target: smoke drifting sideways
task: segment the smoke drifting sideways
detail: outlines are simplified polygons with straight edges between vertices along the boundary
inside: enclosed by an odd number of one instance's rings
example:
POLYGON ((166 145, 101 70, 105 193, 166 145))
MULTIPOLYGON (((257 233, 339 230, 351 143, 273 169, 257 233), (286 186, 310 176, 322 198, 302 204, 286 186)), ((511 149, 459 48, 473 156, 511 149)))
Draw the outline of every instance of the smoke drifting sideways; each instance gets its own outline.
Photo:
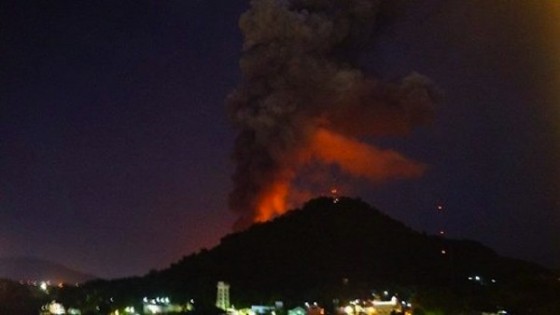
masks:
POLYGON ((395 151, 376 147, 363 140, 386 136, 404 136, 417 126, 425 125, 431 121, 439 93, 427 78, 415 73, 405 78, 398 84, 384 82, 365 73, 353 65, 352 57, 356 55, 375 31, 383 8, 383 1, 365 0, 253 0, 249 10, 241 16, 239 24, 244 37, 243 55, 240 64, 243 79, 227 100, 230 117, 238 131, 233 156, 236 168, 233 177, 234 187, 229 197, 229 207, 240 216, 234 228, 240 231, 255 222, 266 221, 286 211, 291 196, 299 194, 293 184, 302 168, 311 164, 335 165, 345 174, 379 183, 387 180, 419 177, 425 170, 425 165, 410 159, 395 151))

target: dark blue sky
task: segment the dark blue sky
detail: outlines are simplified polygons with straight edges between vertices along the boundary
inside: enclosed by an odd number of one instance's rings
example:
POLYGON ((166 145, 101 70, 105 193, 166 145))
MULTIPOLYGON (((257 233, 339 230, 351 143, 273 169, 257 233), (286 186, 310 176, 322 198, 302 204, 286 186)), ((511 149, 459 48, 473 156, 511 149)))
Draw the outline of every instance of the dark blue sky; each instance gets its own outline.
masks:
MULTIPOLYGON (((0 13, 0 256, 33 255, 106 277, 143 274, 152 268, 162 268, 190 252, 216 244, 229 231, 236 217, 226 208, 233 166, 229 158, 235 134, 226 117, 224 99, 239 81, 238 63, 242 40, 236 21, 249 4, 241 0, 192 0, 143 2, 3 1, 0 13)), ((558 129, 560 93, 554 93, 560 82, 559 42, 560 24, 559 8, 552 4, 529 6, 520 1, 499 4, 482 1, 425 1, 404 5, 394 23, 387 25, 360 58, 366 70, 393 80, 414 71, 429 76, 446 94, 431 127, 420 129, 408 138, 375 140, 381 147, 396 148, 431 167, 423 178, 374 187, 361 182, 353 192, 390 215, 421 231, 435 232, 443 223, 451 236, 477 239, 504 254, 532 260, 551 266, 560 267, 560 242, 556 232, 560 228, 559 181, 560 139, 558 129), (433 207, 440 201, 447 205, 443 220, 437 217, 433 207)))

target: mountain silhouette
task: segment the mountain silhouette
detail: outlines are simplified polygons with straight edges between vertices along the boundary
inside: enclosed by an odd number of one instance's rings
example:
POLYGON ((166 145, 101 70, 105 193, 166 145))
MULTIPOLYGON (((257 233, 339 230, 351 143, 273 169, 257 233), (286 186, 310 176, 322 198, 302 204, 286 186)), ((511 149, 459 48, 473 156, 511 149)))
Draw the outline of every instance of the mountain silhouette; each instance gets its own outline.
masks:
POLYGON ((16 281, 50 281, 54 284, 63 283, 73 284, 78 283, 82 283, 96 278, 95 276, 68 268, 60 264, 45 260, 33 257, 0 257, 0 278, 10 279, 16 281))
POLYGON ((325 197, 311 200, 300 209, 293 210, 269 222, 255 224, 246 230, 225 236, 215 248, 198 252, 185 257, 164 270, 151 272, 143 277, 106 281, 94 281, 79 289, 90 294, 98 292, 100 301, 110 296, 116 300, 131 301, 146 296, 165 294, 176 300, 195 299, 201 304, 212 305, 215 301, 216 283, 223 280, 231 285, 231 300, 238 306, 284 301, 288 305, 301 305, 306 301, 318 301, 324 305, 359 297, 370 297, 373 291, 389 290, 415 302, 422 309, 440 310, 450 315, 468 311, 494 311, 502 305, 514 311, 527 313, 537 309, 535 314, 560 313, 560 304, 556 298, 560 292, 560 283, 555 273, 536 264, 501 256, 491 249, 475 241, 449 239, 417 232, 358 199, 345 198, 335 199, 325 197))

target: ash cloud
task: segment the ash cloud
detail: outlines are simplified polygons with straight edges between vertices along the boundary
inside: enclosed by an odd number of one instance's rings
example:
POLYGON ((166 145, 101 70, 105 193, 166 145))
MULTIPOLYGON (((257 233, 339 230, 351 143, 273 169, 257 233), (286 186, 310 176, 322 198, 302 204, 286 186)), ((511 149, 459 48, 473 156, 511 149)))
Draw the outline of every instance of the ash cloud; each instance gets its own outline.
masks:
POLYGON ((428 79, 418 74, 411 74, 399 84, 386 83, 365 73, 353 65, 351 58, 376 29, 383 5, 382 1, 366 0, 252 0, 250 9, 240 17, 239 24, 244 36, 243 54, 240 64, 243 77, 239 85, 228 98, 228 107, 231 119, 238 131, 233 156, 236 167, 233 177, 234 187, 229 200, 231 209, 239 215, 236 228, 241 229, 256 221, 264 221, 286 211, 286 201, 293 192, 292 183, 302 167, 311 163, 336 164, 346 173, 378 182, 386 180, 421 176, 425 166, 394 151, 377 148, 362 141, 366 138, 393 135, 406 135, 412 128, 431 122, 437 94, 428 79))

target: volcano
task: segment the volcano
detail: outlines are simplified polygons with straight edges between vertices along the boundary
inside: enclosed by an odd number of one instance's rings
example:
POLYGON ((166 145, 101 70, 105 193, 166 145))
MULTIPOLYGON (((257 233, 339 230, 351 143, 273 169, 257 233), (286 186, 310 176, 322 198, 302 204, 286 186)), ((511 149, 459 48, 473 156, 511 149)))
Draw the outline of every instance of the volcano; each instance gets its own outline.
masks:
POLYGON ((535 309, 560 311, 560 305, 555 297, 560 293, 560 284, 555 273, 536 264, 504 257, 478 242, 467 240, 453 240, 417 232, 359 199, 322 197, 308 201, 301 209, 293 210, 268 222, 255 224, 243 231, 225 236, 215 248, 198 252, 185 257, 165 270, 153 272, 142 278, 117 280, 86 284, 83 288, 86 292, 105 291, 116 299, 133 299, 125 295, 135 291, 139 298, 164 292, 178 300, 194 298, 198 303, 214 305, 217 281, 225 281, 231 285, 231 301, 237 306, 283 301, 288 305, 301 305, 306 301, 319 301, 325 305, 354 298, 371 296, 371 292, 389 289, 414 300, 420 308, 442 310, 449 314, 470 310, 491 310, 498 306, 524 312, 535 309))

